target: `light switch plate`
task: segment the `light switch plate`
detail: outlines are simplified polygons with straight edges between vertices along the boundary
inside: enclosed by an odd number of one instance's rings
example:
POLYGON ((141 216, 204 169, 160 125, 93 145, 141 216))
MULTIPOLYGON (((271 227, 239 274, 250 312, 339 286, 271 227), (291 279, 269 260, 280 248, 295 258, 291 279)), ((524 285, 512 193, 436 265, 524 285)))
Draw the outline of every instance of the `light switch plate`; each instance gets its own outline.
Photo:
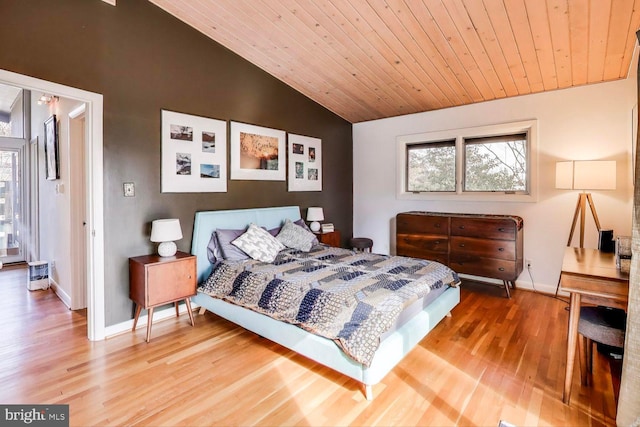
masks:
POLYGON ((135 187, 133 182, 124 182, 123 185, 124 196, 127 197, 134 197, 135 195, 135 187))

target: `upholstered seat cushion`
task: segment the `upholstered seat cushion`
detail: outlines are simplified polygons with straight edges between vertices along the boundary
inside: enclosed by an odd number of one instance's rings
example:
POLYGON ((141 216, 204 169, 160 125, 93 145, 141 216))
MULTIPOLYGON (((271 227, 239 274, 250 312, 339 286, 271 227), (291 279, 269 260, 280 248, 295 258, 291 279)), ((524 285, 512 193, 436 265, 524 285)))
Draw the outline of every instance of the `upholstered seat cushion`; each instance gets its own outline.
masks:
POLYGON ((624 343, 624 337, 626 326, 626 314, 623 310, 604 307, 594 307, 588 306, 581 308, 578 329, 579 334, 594 341, 610 346, 623 348, 624 343))

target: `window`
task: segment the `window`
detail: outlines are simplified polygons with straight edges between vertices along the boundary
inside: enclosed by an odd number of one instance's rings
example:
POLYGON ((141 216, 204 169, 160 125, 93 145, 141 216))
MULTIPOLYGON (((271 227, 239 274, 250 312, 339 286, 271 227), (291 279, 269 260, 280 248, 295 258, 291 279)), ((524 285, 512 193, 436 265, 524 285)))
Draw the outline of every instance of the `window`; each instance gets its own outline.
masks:
POLYGON ((465 169, 463 191, 481 191, 525 192, 527 188, 527 134, 522 134, 505 135, 493 137, 469 138, 464 139, 464 159, 465 169))
POLYGON ((439 199, 451 197, 458 197, 463 200, 498 201, 535 201, 537 185, 536 120, 524 122, 401 136, 397 138, 398 148, 398 197, 406 199, 439 199))
POLYGON ((446 192, 455 191, 455 139, 450 141, 425 143, 408 145, 406 150, 407 156, 407 189, 411 192, 433 192, 442 191, 446 192))

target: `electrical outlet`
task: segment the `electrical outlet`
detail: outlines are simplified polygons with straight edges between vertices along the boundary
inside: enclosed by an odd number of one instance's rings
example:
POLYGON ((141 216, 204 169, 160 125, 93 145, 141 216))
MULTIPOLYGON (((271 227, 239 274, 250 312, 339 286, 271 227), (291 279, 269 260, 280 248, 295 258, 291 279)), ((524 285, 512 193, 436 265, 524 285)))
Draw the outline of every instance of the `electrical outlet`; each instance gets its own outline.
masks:
POLYGON ((525 262, 526 268, 529 269, 533 268, 532 261, 531 259, 526 259, 525 262))

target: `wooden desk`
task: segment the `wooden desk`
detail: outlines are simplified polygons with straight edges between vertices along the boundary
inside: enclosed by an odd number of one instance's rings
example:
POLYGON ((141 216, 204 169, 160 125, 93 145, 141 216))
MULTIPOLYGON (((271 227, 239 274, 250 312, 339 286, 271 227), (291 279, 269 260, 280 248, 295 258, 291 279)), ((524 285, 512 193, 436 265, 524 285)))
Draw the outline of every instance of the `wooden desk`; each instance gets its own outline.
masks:
POLYGON ((570 296, 570 309, 568 326, 567 355, 565 378, 563 396, 563 402, 568 405, 570 398, 578 334, 578 324, 580 313, 580 307, 583 302, 598 305, 627 309, 629 281, 628 273, 619 271, 615 265, 615 255, 611 253, 604 253, 599 250, 567 247, 564 254, 561 276, 561 290, 569 292, 570 296))

